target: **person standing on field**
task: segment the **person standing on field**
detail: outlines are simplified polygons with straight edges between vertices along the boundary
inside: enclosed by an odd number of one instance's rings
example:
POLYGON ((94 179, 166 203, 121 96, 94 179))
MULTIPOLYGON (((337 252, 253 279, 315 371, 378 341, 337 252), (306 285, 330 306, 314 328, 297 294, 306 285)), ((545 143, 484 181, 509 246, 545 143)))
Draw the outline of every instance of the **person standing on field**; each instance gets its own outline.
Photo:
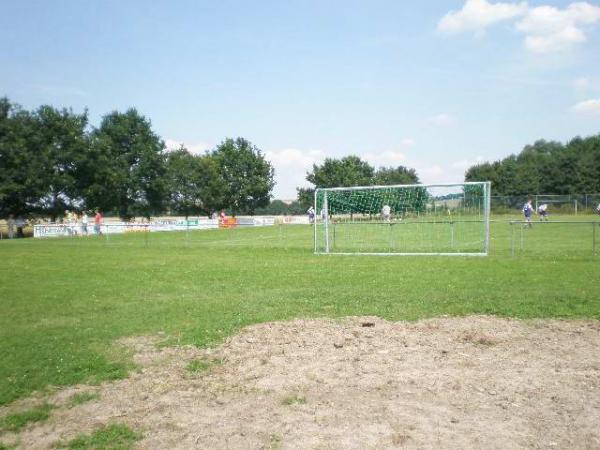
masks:
POLYGON ((596 209, 597 214, 599 214, 600 216, 600 203, 599 203, 596 209))
POLYGON ((548 206, 547 204, 543 204, 538 207, 538 214, 540 218, 540 221, 548 221, 548 213, 547 208, 548 210, 548 206))
POLYGON ((13 239, 14 238, 15 226, 15 220, 13 214, 9 215, 7 223, 8 229, 8 237, 9 239, 13 239))
POLYGON ((99 210, 96 210, 96 213, 94 219, 94 230, 95 234, 100 235, 102 235, 101 227, 103 219, 103 217, 99 210))
POLYGON ((310 224, 314 223, 315 215, 315 211, 313 207, 311 205, 307 211, 309 222, 310 224))
POLYGON ((381 210, 383 220, 387 222, 391 221, 390 220, 391 214, 391 208, 389 205, 385 204, 382 208, 382 212, 381 210))
POLYGON ((86 211, 82 211, 81 218, 81 224, 82 236, 84 233, 87 237, 88 235, 88 217, 86 211))
POLYGON ((532 201, 533 200, 529 199, 528 200, 523 207, 523 213, 528 226, 528 227, 532 228, 532 222, 531 220, 534 209, 532 205, 532 201))

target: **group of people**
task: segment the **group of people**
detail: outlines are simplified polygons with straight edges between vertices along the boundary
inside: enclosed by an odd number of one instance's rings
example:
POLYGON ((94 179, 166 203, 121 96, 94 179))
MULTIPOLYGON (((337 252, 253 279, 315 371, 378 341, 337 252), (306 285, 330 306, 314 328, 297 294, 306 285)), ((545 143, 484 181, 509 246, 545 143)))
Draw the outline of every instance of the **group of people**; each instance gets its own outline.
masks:
MULTIPOLYGON (((311 205, 307 211, 309 223, 312 224, 315 222, 316 214, 315 209, 311 205)), ((321 219, 324 221, 327 215, 327 211, 323 208, 322 210, 321 208, 321 219)))
MULTIPOLYGON (((77 212, 66 210, 64 215, 63 222, 66 226, 67 232, 70 236, 85 235, 89 235, 89 231, 88 227, 89 223, 89 218, 85 210, 78 214, 77 212)), ((100 211, 96 210, 94 218, 94 234, 102 234, 101 225, 102 227, 103 217, 100 211)))
MULTIPOLYGON (((532 216, 534 212, 534 208, 532 204, 532 199, 528 199, 528 201, 524 205, 522 210, 525 217, 526 223, 527 221, 527 226, 532 227, 532 216)), ((540 221, 548 221, 548 205, 544 203, 539 205, 537 209, 537 213, 539 216, 540 221)), ((600 202, 596 208, 596 213, 600 215, 600 202)))
MULTIPOLYGON (((527 226, 532 227, 532 217, 535 210, 532 204, 532 199, 528 199, 528 201, 524 205, 522 210, 526 221, 527 222, 527 226)), ((548 205, 544 203, 539 205, 536 212, 539 215, 540 221, 548 221, 548 205)))

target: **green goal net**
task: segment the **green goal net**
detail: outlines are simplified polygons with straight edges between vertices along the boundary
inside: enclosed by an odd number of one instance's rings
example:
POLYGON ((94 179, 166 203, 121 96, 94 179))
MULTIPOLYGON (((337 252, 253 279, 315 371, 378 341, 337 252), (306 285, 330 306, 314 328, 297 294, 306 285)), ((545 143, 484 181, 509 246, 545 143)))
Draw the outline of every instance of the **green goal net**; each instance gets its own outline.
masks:
POLYGON ((315 191, 315 208, 317 215, 314 226, 314 252, 320 254, 429 255, 488 255, 489 241, 490 182, 473 182, 454 184, 378 186, 334 188, 320 188, 315 191))

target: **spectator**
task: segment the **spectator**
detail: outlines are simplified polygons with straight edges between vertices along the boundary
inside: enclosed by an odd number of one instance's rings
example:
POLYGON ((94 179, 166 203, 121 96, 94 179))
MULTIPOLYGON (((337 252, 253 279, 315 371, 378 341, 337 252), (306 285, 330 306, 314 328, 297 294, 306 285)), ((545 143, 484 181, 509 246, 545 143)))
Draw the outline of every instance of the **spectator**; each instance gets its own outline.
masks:
POLYGON ((103 235, 102 234, 101 226, 103 221, 103 217, 99 209, 97 209, 96 212, 94 219, 94 230, 95 234, 99 235, 103 235))
POLYGON ((8 237, 9 239, 13 239, 14 238, 15 224, 14 216, 12 215, 13 214, 9 215, 7 223, 8 229, 8 237))
POLYGON ((82 236, 84 233, 87 237, 88 233, 88 217, 86 211, 82 211, 81 218, 81 226, 82 236))

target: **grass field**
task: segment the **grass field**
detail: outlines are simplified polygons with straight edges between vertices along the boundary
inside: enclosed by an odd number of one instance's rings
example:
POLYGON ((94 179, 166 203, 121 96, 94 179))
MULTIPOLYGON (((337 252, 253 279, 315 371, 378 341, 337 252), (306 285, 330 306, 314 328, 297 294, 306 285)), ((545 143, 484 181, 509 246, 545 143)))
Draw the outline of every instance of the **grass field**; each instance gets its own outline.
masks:
POLYGON ((203 345, 214 343, 250 323, 312 316, 376 315, 391 320, 409 320, 444 315, 491 314, 521 318, 544 317, 579 317, 600 318, 600 256, 592 256, 592 226, 588 224, 536 224, 532 230, 506 223, 507 217, 496 217, 491 227, 491 254, 488 258, 438 257, 357 257, 313 256, 312 229, 306 226, 294 226, 202 231, 191 233, 145 233, 93 238, 0 241, 0 405, 49 386, 89 382, 124 377, 131 366, 128 358, 111 344, 118 337, 163 332, 173 341, 203 345), (511 257, 511 242, 516 242, 516 257, 511 257))

